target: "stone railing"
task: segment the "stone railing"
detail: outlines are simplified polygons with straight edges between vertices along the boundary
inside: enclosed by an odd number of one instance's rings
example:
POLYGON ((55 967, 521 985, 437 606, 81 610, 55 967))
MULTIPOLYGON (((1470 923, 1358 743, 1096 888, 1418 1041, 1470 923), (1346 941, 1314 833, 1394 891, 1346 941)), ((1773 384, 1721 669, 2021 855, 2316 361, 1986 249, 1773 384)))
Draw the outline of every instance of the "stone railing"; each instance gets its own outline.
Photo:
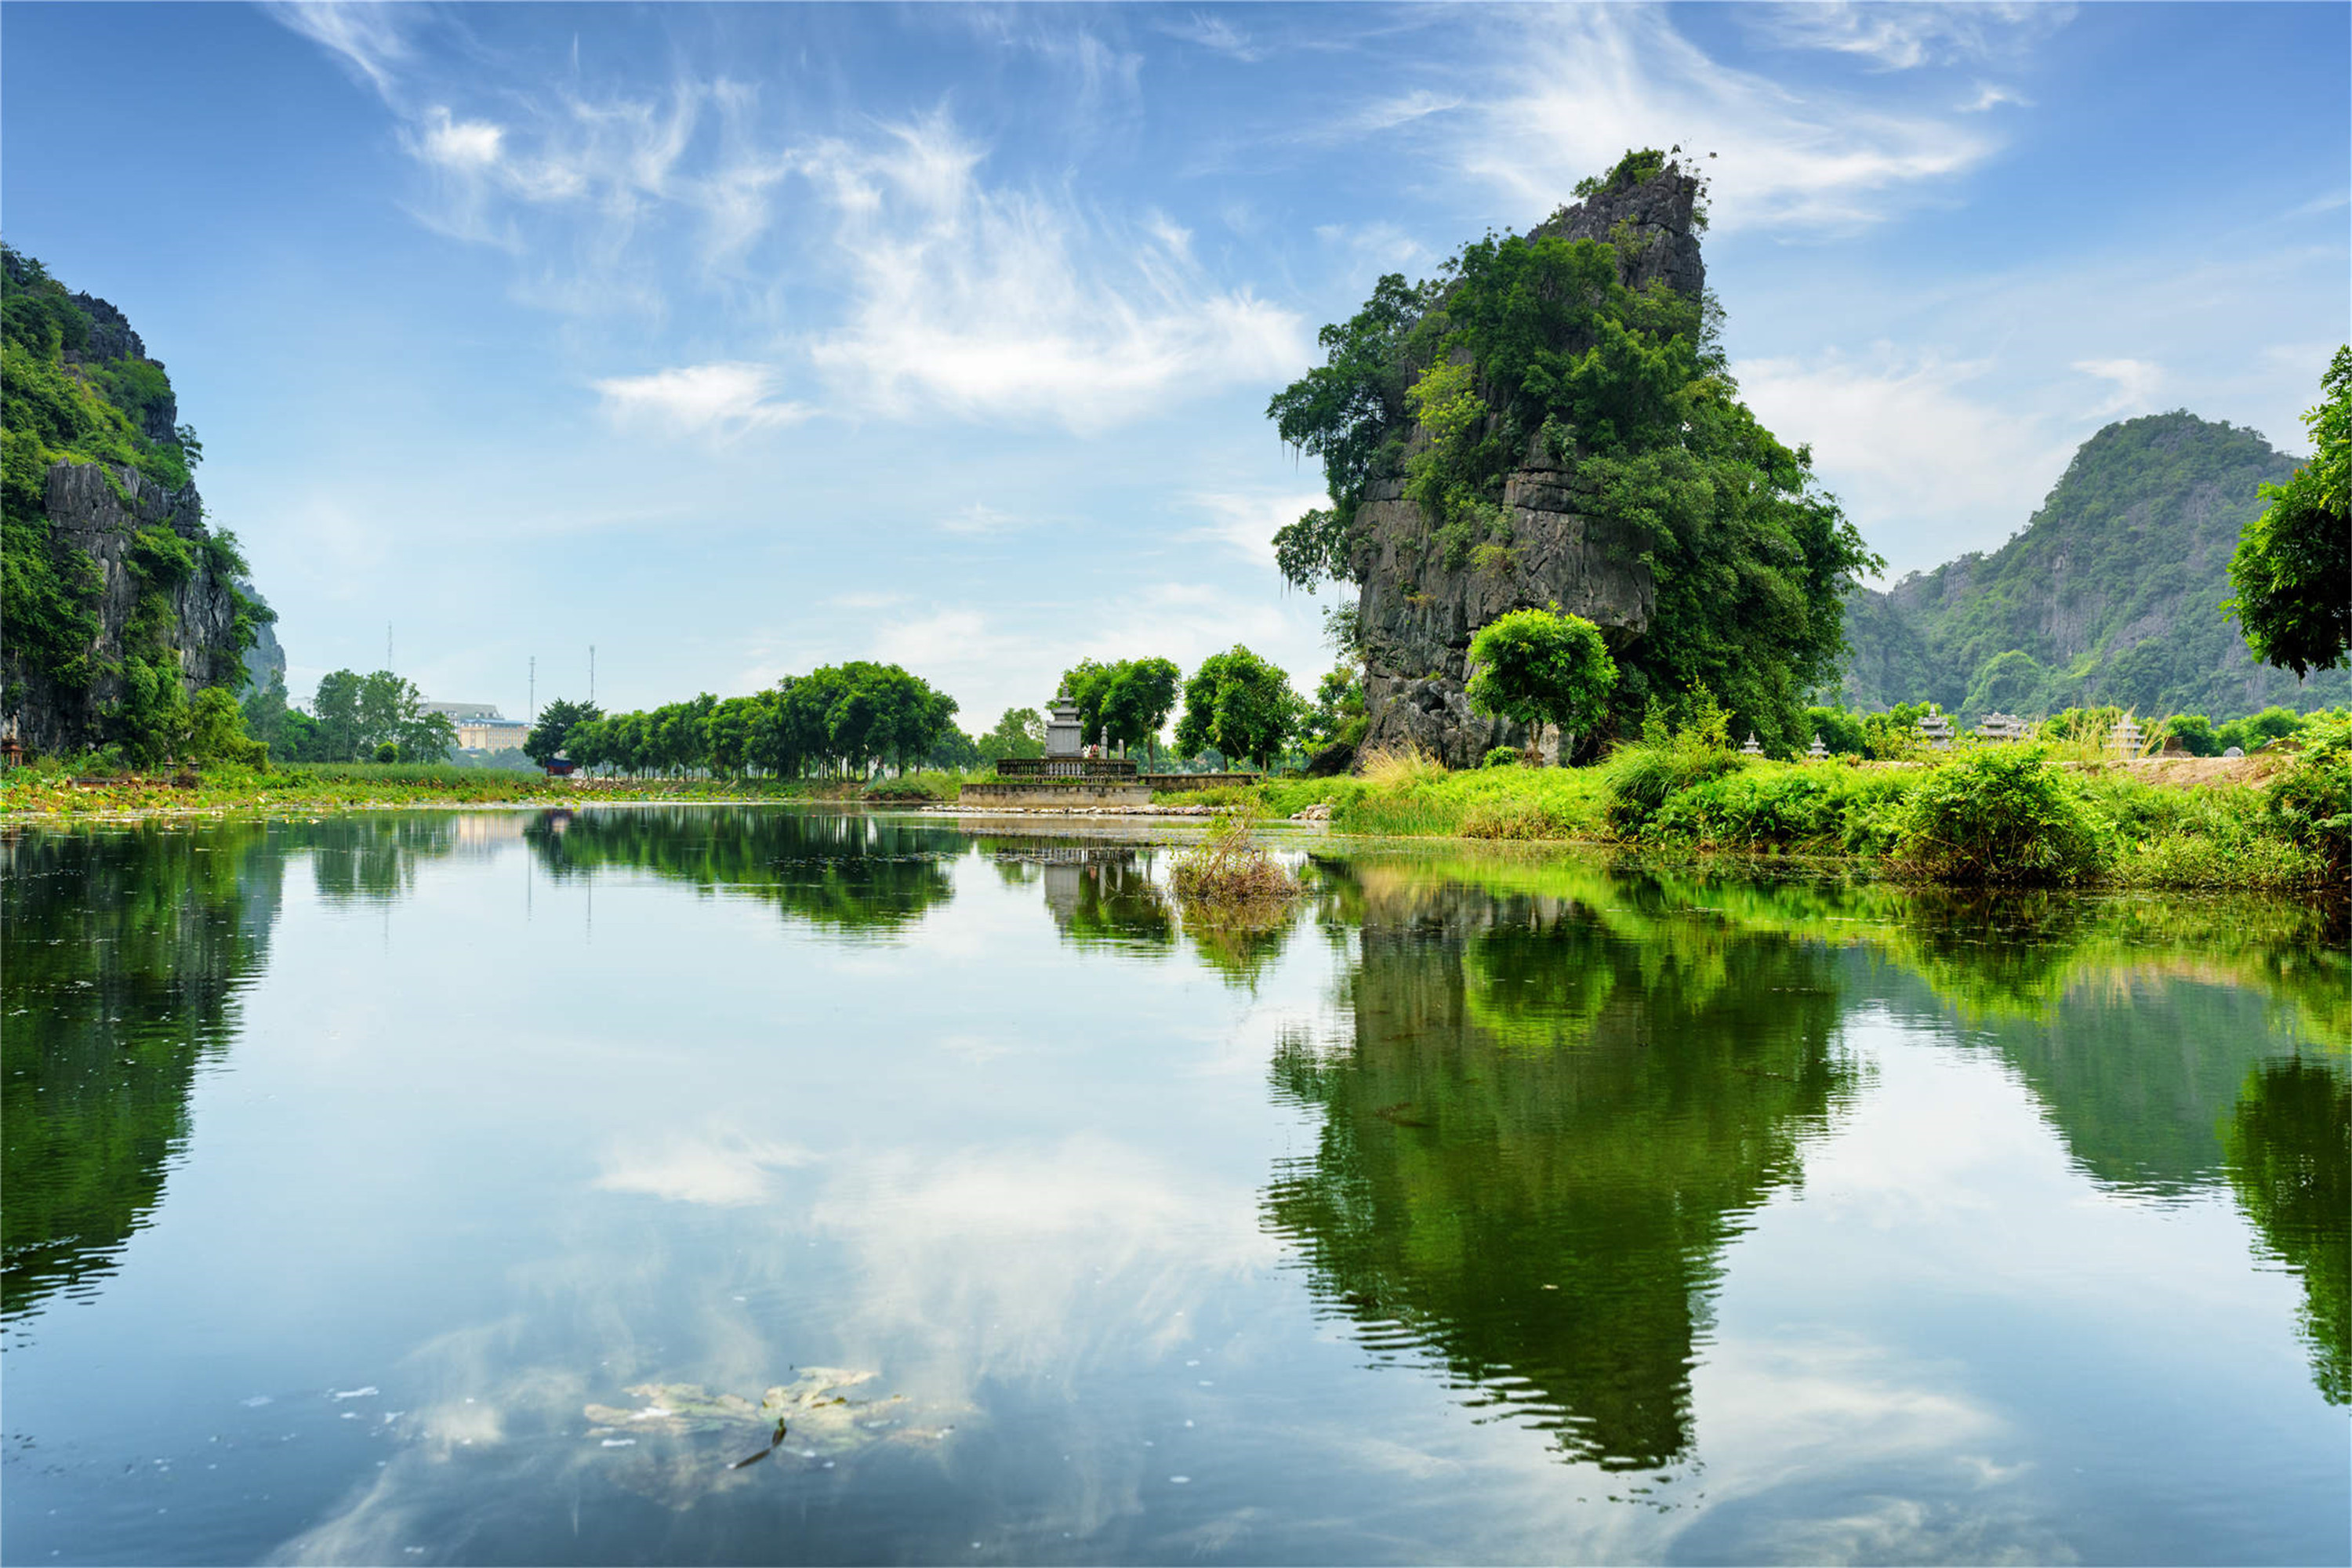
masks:
POLYGON ((1138 765, 1133 760, 1100 758, 1005 758, 999 759, 994 767, 997 778, 1011 780, 1053 779, 1134 781, 1138 775, 1138 765))

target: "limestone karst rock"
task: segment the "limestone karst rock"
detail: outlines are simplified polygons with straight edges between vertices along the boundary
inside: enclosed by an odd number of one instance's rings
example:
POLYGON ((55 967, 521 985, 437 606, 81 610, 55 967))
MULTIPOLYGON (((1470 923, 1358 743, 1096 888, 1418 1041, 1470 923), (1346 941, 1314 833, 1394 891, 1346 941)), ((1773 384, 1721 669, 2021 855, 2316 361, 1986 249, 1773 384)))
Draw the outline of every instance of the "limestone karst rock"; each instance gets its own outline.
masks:
MULTIPOLYGON (((1545 452, 1538 436, 1504 482, 1503 502, 1510 517, 1513 549, 1450 566, 1398 474, 1374 479, 1366 488, 1356 518, 1352 576, 1360 585, 1358 629, 1365 654, 1365 690, 1369 724, 1363 751, 1416 746, 1454 767, 1475 766, 1491 747, 1524 742, 1521 726, 1473 712, 1465 695, 1468 644, 1478 627, 1511 610, 1553 605, 1593 621, 1607 632, 1638 633, 1648 626, 1656 600, 1651 575, 1625 532, 1583 509, 1575 462, 1545 452)), ((1605 190, 1565 209, 1528 235, 1609 240, 1617 246, 1620 280, 1637 289, 1659 279, 1696 300, 1705 293, 1705 270, 1694 222, 1699 179, 1673 165, 1627 189, 1605 190)), ((1406 443, 1408 453, 1428 444, 1428 434, 1417 426, 1406 443)))

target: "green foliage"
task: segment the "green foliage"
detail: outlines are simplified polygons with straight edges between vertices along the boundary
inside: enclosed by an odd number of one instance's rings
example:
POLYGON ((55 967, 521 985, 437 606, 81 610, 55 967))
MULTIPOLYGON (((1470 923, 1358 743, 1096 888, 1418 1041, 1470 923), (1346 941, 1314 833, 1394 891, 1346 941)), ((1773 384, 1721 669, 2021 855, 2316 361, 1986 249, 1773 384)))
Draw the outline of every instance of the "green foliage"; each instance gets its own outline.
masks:
POLYGON ((1742 767, 1747 760, 1728 744, 1729 718, 1709 695, 1703 694, 1684 723, 1671 727, 1663 710, 1654 706, 1645 719, 1640 742, 1619 747, 1601 766, 1601 776, 1611 796, 1607 818, 1613 830, 1628 836, 1639 831, 1675 792, 1742 767))
POLYGON ((2084 799, 2079 785, 2048 764, 2041 746, 2005 745, 1969 749, 1953 763, 1926 771, 1907 801, 1895 852, 1911 868, 1941 881, 1968 885, 2069 884, 2096 875, 2108 857, 2104 823, 2084 799))
POLYGON ((1025 759, 1044 756, 1044 718, 1038 710, 1032 708, 1007 708, 993 729, 978 738, 977 748, 982 760, 992 763, 1004 757, 1025 759))
POLYGON ((1485 753, 1480 765, 1486 768, 1519 766, 1523 760, 1520 749, 1507 745, 1492 748, 1485 753))
POLYGON ((581 769, 637 776, 686 777, 706 773, 735 777, 756 772, 771 777, 800 779, 814 765, 863 777, 877 763, 895 763, 901 775, 924 763, 961 767, 978 763, 982 747, 954 727, 955 700, 897 666, 854 661, 783 679, 769 691, 722 700, 709 693, 649 710, 602 715, 582 704, 550 705, 525 746, 536 757, 562 752, 581 769))
POLYGON ((1587 176, 1578 181, 1572 189, 1580 200, 1608 192, 1628 190, 1654 177, 1664 168, 1668 155, 1654 149, 1629 150, 1613 168, 1604 175, 1587 176))
POLYGON ((2223 748, 2209 719, 2204 714, 2176 714, 2166 721, 2163 732, 2166 738, 2179 743, 2183 750, 2192 756, 2211 757, 2220 755, 2223 748))
MULTIPOLYGON (((542 769, 560 754, 565 754, 572 731, 576 726, 603 718, 603 710, 591 703, 557 698, 541 709, 521 748, 542 769)), ((317 710, 323 721, 327 712, 326 688, 322 685, 317 710)))
POLYGON ((1360 744, 1368 728, 1368 715, 1360 666, 1341 665, 1326 673, 1318 683, 1313 707, 1307 717, 1303 739, 1309 749, 1319 749, 1335 743, 1360 744))
POLYGON ((1238 644, 1230 650, 1206 658, 1183 688, 1184 711, 1174 734, 1177 751, 1192 755, 1210 746, 1227 758, 1253 760, 1268 768, 1302 725, 1306 706, 1290 687, 1286 673, 1238 644))
POLYGON ((301 716, 289 713, 277 721, 294 744, 280 753, 293 759, 313 762, 347 762, 363 759, 418 763, 443 762, 456 747, 455 724, 446 715, 424 711, 421 694, 413 683, 387 670, 363 676, 344 668, 322 678, 313 701, 315 721, 306 728, 293 722, 301 716), (390 758, 381 754, 387 745, 393 750, 390 758))
POLYGON ((133 470, 169 492, 185 488, 202 450, 192 427, 179 425, 164 441, 148 437, 173 399, 163 365, 140 358, 89 360, 91 320, 36 259, 0 247, 0 609, 14 665, 65 691, 86 691, 103 676, 120 674, 124 686, 104 717, 110 731, 138 757, 157 763, 178 754, 187 742, 187 693, 163 688, 183 679, 166 653, 179 634, 169 590, 204 572, 237 596, 229 647, 205 650, 214 656, 243 652, 268 613, 231 585, 246 565, 226 533, 184 538, 167 525, 140 528, 127 556, 139 587, 118 670, 100 658, 101 575, 89 554, 56 538, 46 511, 47 476, 58 463, 100 464, 110 486, 122 493, 121 470, 133 470))
POLYGON ((1549 610, 1528 609, 1507 613, 1482 627, 1472 639, 1469 652, 1474 669, 1465 692, 1474 709, 1532 726, 1549 721, 1561 731, 1560 762, 1569 762, 1577 732, 1588 730, 1602 714, 1618 673, 1597 626, 1580 616, 1560 614, 1556 605, 1549 610))
MULTIPOLYGON (((2214 607, 2232 592, 2227 565, 2232 548, 2253 533, 2267 495, 2295 472, 2295 460, 2273 449, 2258 432, 2178 411, 2112 424, 2084 442, 2025 528, 1991 554, 1966 554, 1931 572, 1908 575, 1884 594, 1858 591, 1848 601, 1847 631, 1853 648, 1841 688, 1846 707, 1867 710, 1914 698, 1934 700, 1970 726, 1993 708, 2032 719, 2070 706, 2116 705, 2147 716, 2181 710, 2219 715, 2277 700, 2305 710, 2352 701, 2352 669, 2315 670, 2304 682, 2255 663, 2235 628, 2214 607)), ((2328 579, 2342 616, 2351 565, 2328 579)), ((2339 521, 2336 559, 2345 560, 2339 521)))
POLYGON ((2259 493, 2270 505, 2242 534, 2228 568, 2233 596, 2223 607, 2237 614, 2249 647, 2257 658, 2304 676, 2313 669, 2335 669, 2352 649, 2352 345, 2339 347, 2323 377, 2323 400, 2303 416, 2317 454, 2284 484, 2263 484, 2259 493))
POLYGON ((2288 839, 2310 847, 2324 859, 2338 889, 2352 873, 2352 716, 2330 715, 2312 721, 2302 738, 2303 743, 2286 770, 2268 785, 2268 811, 2278 828, 2288 839))
MULTIPOLYGON (((1801 695, 1831 678, 1843 649, 1842 605, 1857 573, 1877 563, 1811 474, 1809 452, 1782 447, 1736 398, 1705 303, 1659 284, 1629 289, 1616 244, 1539 230, 1532 237, 1490 236, 1464 247, 1440 282, 1414 291, 1392 276, 1350 323, 1324 331, 1332 360, 1276 396, 1269 410, 1290 445, 1323 456, 1333 504, 1276 535, 1277 561, 1288 580, 1302 586, 1352 575, 1352 518, 1365 483, 1380 474, 1401 474, 1448 567, 1506 571, 1512 562, 1509 516, 1500 503, 1505 478, 1538 437, 1574 466, 1581 510, 1628 533, 1657 585, 1658 605, 1647 629, 1613 651, 1623 674, 1612 718, 1627 729, 1649 700, 1706 688, 1727 699, 1744 728, 1780 750, 1800 736, 1801 695), (1402 436, 1417 427, 1421 436, 1408 458, 1402 436)), ((1631 153, 1595 190, 1650 177, 1684 178, 1651 153, 1631 153)))
POLYGON ((1148 746, 1155 755, 1158 741, 1176 703, 1181 671, 1172 661, 1156 658, 1123 659, 1108 664, 1084 658, 1063 675, 1062 687, 1076 702, 1083 738, 1089 745, 1107 733, 1108 742, 1125 753, 1132 746, 1148 746))
POLYGON ((1812 705, 1805 710, 1806 728, 1811 737, 1820 739, 1827 752, 1832 754, 1859 757, 1870 754, 1867 730, 1860 718, 1843 710, 1812 705))

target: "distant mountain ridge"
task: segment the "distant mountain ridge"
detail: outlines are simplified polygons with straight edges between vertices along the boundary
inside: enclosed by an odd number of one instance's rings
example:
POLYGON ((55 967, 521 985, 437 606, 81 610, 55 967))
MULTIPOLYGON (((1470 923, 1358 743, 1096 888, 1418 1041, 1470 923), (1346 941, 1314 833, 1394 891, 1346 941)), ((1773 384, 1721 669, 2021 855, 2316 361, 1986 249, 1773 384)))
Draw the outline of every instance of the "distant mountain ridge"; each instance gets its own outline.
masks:
POLYGON ((2219 719, 2279 703, 2302 711, 2352 702, 2352 669, 2316 672, 2306 680, 2255 662, 2233 621, 2217 608, 2231 595, 2226 567, 2242 529, 2264 509, 2257 486, 2284 481, 2304 460, 2277 451, 2257 432, 2177 411, 2111 424, 2084 442, 2027 527, 1990 555, 1974 552, 1879 592, 1860 590, 1847 603, 1848 658, 1841 692, 1848 707, 1879 710, 1899 702, 1932 700, 1971 721, 1994 709, 2032 717, 2074 705, 2118 704, 2146 715, 2199 711, 2219 719))

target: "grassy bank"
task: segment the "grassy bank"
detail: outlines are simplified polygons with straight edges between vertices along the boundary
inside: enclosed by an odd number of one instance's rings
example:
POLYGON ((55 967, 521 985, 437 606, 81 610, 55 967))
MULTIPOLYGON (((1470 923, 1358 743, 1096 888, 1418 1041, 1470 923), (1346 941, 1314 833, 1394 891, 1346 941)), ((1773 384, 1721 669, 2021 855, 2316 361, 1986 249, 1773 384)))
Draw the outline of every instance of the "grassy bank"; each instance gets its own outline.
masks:
POLYGON ((40 765, 19 767, 0 777, 0 820, 45 820, 127 815, 249 811, 266 813, 420 806, 519 804, 559 805, 617 799, 708 800, 805 799, 859 795, 859 786, 765 780, 685 779, 551 779, 536 773, 433 764, 355 763, 279 764, 265 771, 223 766, 177 773, 78 775, 68 769, 40 765))
POLYGON ((1334 831, 1358 835, 1600 843, 1675 858, 1712 855, 1859 859, 1900 875, 1958 885, 2021 885, 2300 890, 2343 887, 2352 855, 2352 725, 2318 726, 2299 751, 2232 763, 2101 763, 2072 759, 2040 746, 1963 745, 1916 763, 1788 763, 1743 756, 1705 734, 1653 735, 1585 769, 1499 767, 1452 773, 1422 757, 1379 757, 1357 778, 1275 781, 1228 795, 1276 816, 1327 803, 1334 831))

